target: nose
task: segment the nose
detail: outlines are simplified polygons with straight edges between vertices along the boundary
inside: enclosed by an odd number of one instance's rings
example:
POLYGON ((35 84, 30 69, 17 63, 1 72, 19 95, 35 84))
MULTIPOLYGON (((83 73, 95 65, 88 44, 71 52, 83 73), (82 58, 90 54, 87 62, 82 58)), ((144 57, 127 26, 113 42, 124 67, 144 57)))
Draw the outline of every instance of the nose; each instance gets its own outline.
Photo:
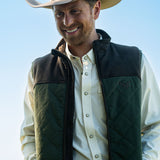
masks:
POLYGON ((74 20, 72 16, 68 14, 67 13, 64 17, 63 22, 64 25, 68 27, 72 25, 74 21, 74 20))

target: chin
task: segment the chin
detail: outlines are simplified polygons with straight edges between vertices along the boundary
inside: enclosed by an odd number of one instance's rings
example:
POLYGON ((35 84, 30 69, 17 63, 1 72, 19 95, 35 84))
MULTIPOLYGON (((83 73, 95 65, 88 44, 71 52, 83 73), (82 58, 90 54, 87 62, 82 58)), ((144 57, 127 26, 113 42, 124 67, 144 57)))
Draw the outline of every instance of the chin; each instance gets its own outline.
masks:
POLYGON ((79 46, 83 44, 85 42, 82 40, 78 37, 79 38, 75 37, 77 38, 69 38, 71 39, 64 38, 64 39, 69 45, 74 46, 79 46))

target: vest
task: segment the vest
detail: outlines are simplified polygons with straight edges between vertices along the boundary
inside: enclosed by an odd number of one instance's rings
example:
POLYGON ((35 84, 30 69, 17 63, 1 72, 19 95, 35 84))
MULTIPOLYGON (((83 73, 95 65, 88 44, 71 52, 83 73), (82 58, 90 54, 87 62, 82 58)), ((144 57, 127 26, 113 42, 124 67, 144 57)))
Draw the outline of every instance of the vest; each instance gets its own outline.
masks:
MULTIPOLYGON (((111 43, 108 34, 101 30, 96 31, 101 34, 103 38, 102 40, 97 40, 93 42, 93 49, 99 78, 102 90, 107 120, 106 124, 107 126, 107 134, 108 144, 109 160, 142 160, 141 145, 141 130, 140 126, 141 112, 141 67, 141 52, 135 47, 129 47, 111 43)), ((73 158, 72 148, 73 134, 73 128, 74 100, 74 73, 71 62, 64 53, 65 43, 63 39, 58 45, 57 48, 52 50, 49 54, 34 61, 32 67, 32 73, 34 81, 34 95, 35 99, 34 112, 36 147, 37 160, 72 160, 73 158)))

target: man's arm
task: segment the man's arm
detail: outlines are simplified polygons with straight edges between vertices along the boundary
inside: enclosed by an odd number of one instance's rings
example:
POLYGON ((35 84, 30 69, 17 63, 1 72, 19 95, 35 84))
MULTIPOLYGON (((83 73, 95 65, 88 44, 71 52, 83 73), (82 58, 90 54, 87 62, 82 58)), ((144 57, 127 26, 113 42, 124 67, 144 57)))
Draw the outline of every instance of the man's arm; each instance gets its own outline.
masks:
POLYGON ((141 107, 142 105, 141 111, 142 116, 141 120, 142 134, 143 134, 142 139, 142 154, 143 160, 160 160, 160 92, 159 87, 157 83, 152 70, 149 64, 144 56, 142 56, 142 70, 141 74, 142 80, 142 102, 141 107))
POLYGON ((24 120, 21 127, 21 131, 20 135, 22 147, 22 150, 24 157, 25 160, 36 160, 36 155, 35 140, 34 123, 34 114, 33 110, 34 106, 33 89, 33 81, 32 74, 30 71, 28 77, 28 82, 26 91, 24 101, 24 120))

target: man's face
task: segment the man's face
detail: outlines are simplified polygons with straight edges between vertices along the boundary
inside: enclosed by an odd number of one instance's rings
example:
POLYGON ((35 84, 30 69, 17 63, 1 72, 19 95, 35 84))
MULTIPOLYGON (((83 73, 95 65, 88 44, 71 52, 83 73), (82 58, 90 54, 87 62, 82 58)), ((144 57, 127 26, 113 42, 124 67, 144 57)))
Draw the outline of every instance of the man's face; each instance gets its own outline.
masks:
POLYGON ((54 13, 57 26, 57 28, 59 32, 65 40, 67 42, 71 45, 81 45, 91 40, 95 31, 95 19, 99 18, 94 14, 96 14, 95 9, 91 9, 90 5, 85 1, 83 0, 77 0, 77 1, 66 4, 54 6, 54 13))

